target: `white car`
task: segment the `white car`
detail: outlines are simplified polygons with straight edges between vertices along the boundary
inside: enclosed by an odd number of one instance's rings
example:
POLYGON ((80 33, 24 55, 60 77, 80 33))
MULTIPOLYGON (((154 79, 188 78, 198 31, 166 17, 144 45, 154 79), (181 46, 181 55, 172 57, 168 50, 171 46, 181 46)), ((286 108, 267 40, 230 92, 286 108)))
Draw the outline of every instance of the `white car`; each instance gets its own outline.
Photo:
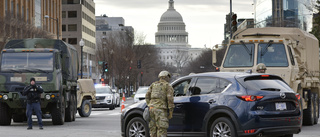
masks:
POLYGON ((149 87, 139 87, 139 88, 136 93, 134 97, 134 102, 139 102, 137 101, 144 100, 145 99, 145 95, 147 92, 149 87))
POLYGON ((116 107, 120 107, 120 94, 115 90, 117 89, 112 89, 112 93, 113 92, 115 96, 115 101, 116 99, 115 103, 116 101, 116 107))
POLYGON ((114 94, 109 86, 95 86, 96 92, 96 102, 97 100, 96 104, 93 104, 92 107, 95 108, 109 108, 111 110, 115 109, 116 105, 116 101, 115 94, 114 94))

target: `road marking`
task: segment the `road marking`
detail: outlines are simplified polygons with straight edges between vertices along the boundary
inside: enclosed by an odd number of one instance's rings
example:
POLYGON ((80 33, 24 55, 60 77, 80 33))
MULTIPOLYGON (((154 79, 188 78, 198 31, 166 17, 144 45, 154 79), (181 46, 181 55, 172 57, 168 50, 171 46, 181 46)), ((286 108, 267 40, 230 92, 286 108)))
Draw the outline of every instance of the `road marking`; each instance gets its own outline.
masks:
POLYGON ((115 112, 117 113, 107 114, 110 115, 121 115, 121 112, 115 112))

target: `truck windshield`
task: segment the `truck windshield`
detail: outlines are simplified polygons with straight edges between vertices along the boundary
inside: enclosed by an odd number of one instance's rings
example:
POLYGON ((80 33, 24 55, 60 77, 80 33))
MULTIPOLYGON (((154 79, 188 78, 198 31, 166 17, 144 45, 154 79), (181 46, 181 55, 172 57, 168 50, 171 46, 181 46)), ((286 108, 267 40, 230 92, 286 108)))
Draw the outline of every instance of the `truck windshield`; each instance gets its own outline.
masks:
POLYGON ((287 55, 285 49, 284 45, 282 44, 273 44, 268 46, 268 44, 266 43, 261 43, 259 44, 258 57, 258 63, 263 63, 268 67, 287 67, 288 65, 287 55))
POLYGON ((45 72, 49 71, 53 71, 53 53, 4 53, 2 54, 1 67, 1 71, 19 71, 38 72, 45 71, 45 72))
POLYGON ((253 62, 254 54, 253 55, 254 48, 254 44, 246 44, 242 43, 244 44, 238 44, 230 45, 230 46, 227 53, 226 58, 225 58, 223 66, 226 67, 249 67, 253 66, 253 62))

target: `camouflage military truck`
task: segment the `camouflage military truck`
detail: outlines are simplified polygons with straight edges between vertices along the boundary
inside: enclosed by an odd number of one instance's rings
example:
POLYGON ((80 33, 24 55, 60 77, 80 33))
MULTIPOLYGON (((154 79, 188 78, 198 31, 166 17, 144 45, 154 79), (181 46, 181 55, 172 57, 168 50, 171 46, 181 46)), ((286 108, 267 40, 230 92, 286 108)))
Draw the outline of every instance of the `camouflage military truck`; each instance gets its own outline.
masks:
MULTIPOLYGON (((226 52, 220 68, 221 71, 238 72, 243 72, 249 70, 256 72, 256 68, 259 63, 264 63, 267 68, 266 73, 275 74, 280 76, 289 84, 292 89, 298 93, 297 98, 301 97, 301 108, 303 111, 303 125, 312 125, 318 123, 319 111, 319 47, 317 38, 311 34, 296 28, 269 27, 267 28, 251 28, 243 30, 239 30, 236 32, 234 37, 227 46, 226 52)), ((277 91, 277 89, 269 89, 272 90, 277 91)))
POLYGON ((23 91, 24 87, 30 84, 29 79, 33 77, 36 79, 37 85, 42 86, 44 93, 41 94, 41 109, 43 114, 51 114, 53 125, 63 125, 65 121, 70 122, 75 120, 76 110, 77 110, 76 93, 78 69, 78 57, 76 49, 71 45, 66 43, 61 40, 49 39, 20 39, 18 40, 12 40, 6 43, 5 47, 1 52, 0 84, 0 125, 11 125, 11 118, 15 122, 23 122, 26 118, 26 96, 22 96, 21 93, 23 91))
POLYGON ((96 93, 93 81, 92 79, 80 79, 78 80, 77 93, 77 108, 80 116, 83 117, 89 117, 91 113, 92 108, 92 104, 96 104, 96 96, 95 98, 96 93))

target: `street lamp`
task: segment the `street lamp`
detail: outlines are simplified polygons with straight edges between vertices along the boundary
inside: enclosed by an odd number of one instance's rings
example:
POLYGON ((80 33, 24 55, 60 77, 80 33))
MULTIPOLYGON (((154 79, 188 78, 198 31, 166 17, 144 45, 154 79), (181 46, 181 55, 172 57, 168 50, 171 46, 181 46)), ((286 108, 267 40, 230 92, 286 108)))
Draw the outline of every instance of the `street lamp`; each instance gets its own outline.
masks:
POLYGON ((59 39, 59 22, 58 18, 56 19, 49 17, 49 15, 46 15, 43 17, 55 20, 57 25, 57 39, 59 39))
POLYGON ((81 75, 81 80, 83 77, 83 50, 84 42, 82 38, 79 43, 79 44, 81 48, 81 73, 80 71, 81 75))

